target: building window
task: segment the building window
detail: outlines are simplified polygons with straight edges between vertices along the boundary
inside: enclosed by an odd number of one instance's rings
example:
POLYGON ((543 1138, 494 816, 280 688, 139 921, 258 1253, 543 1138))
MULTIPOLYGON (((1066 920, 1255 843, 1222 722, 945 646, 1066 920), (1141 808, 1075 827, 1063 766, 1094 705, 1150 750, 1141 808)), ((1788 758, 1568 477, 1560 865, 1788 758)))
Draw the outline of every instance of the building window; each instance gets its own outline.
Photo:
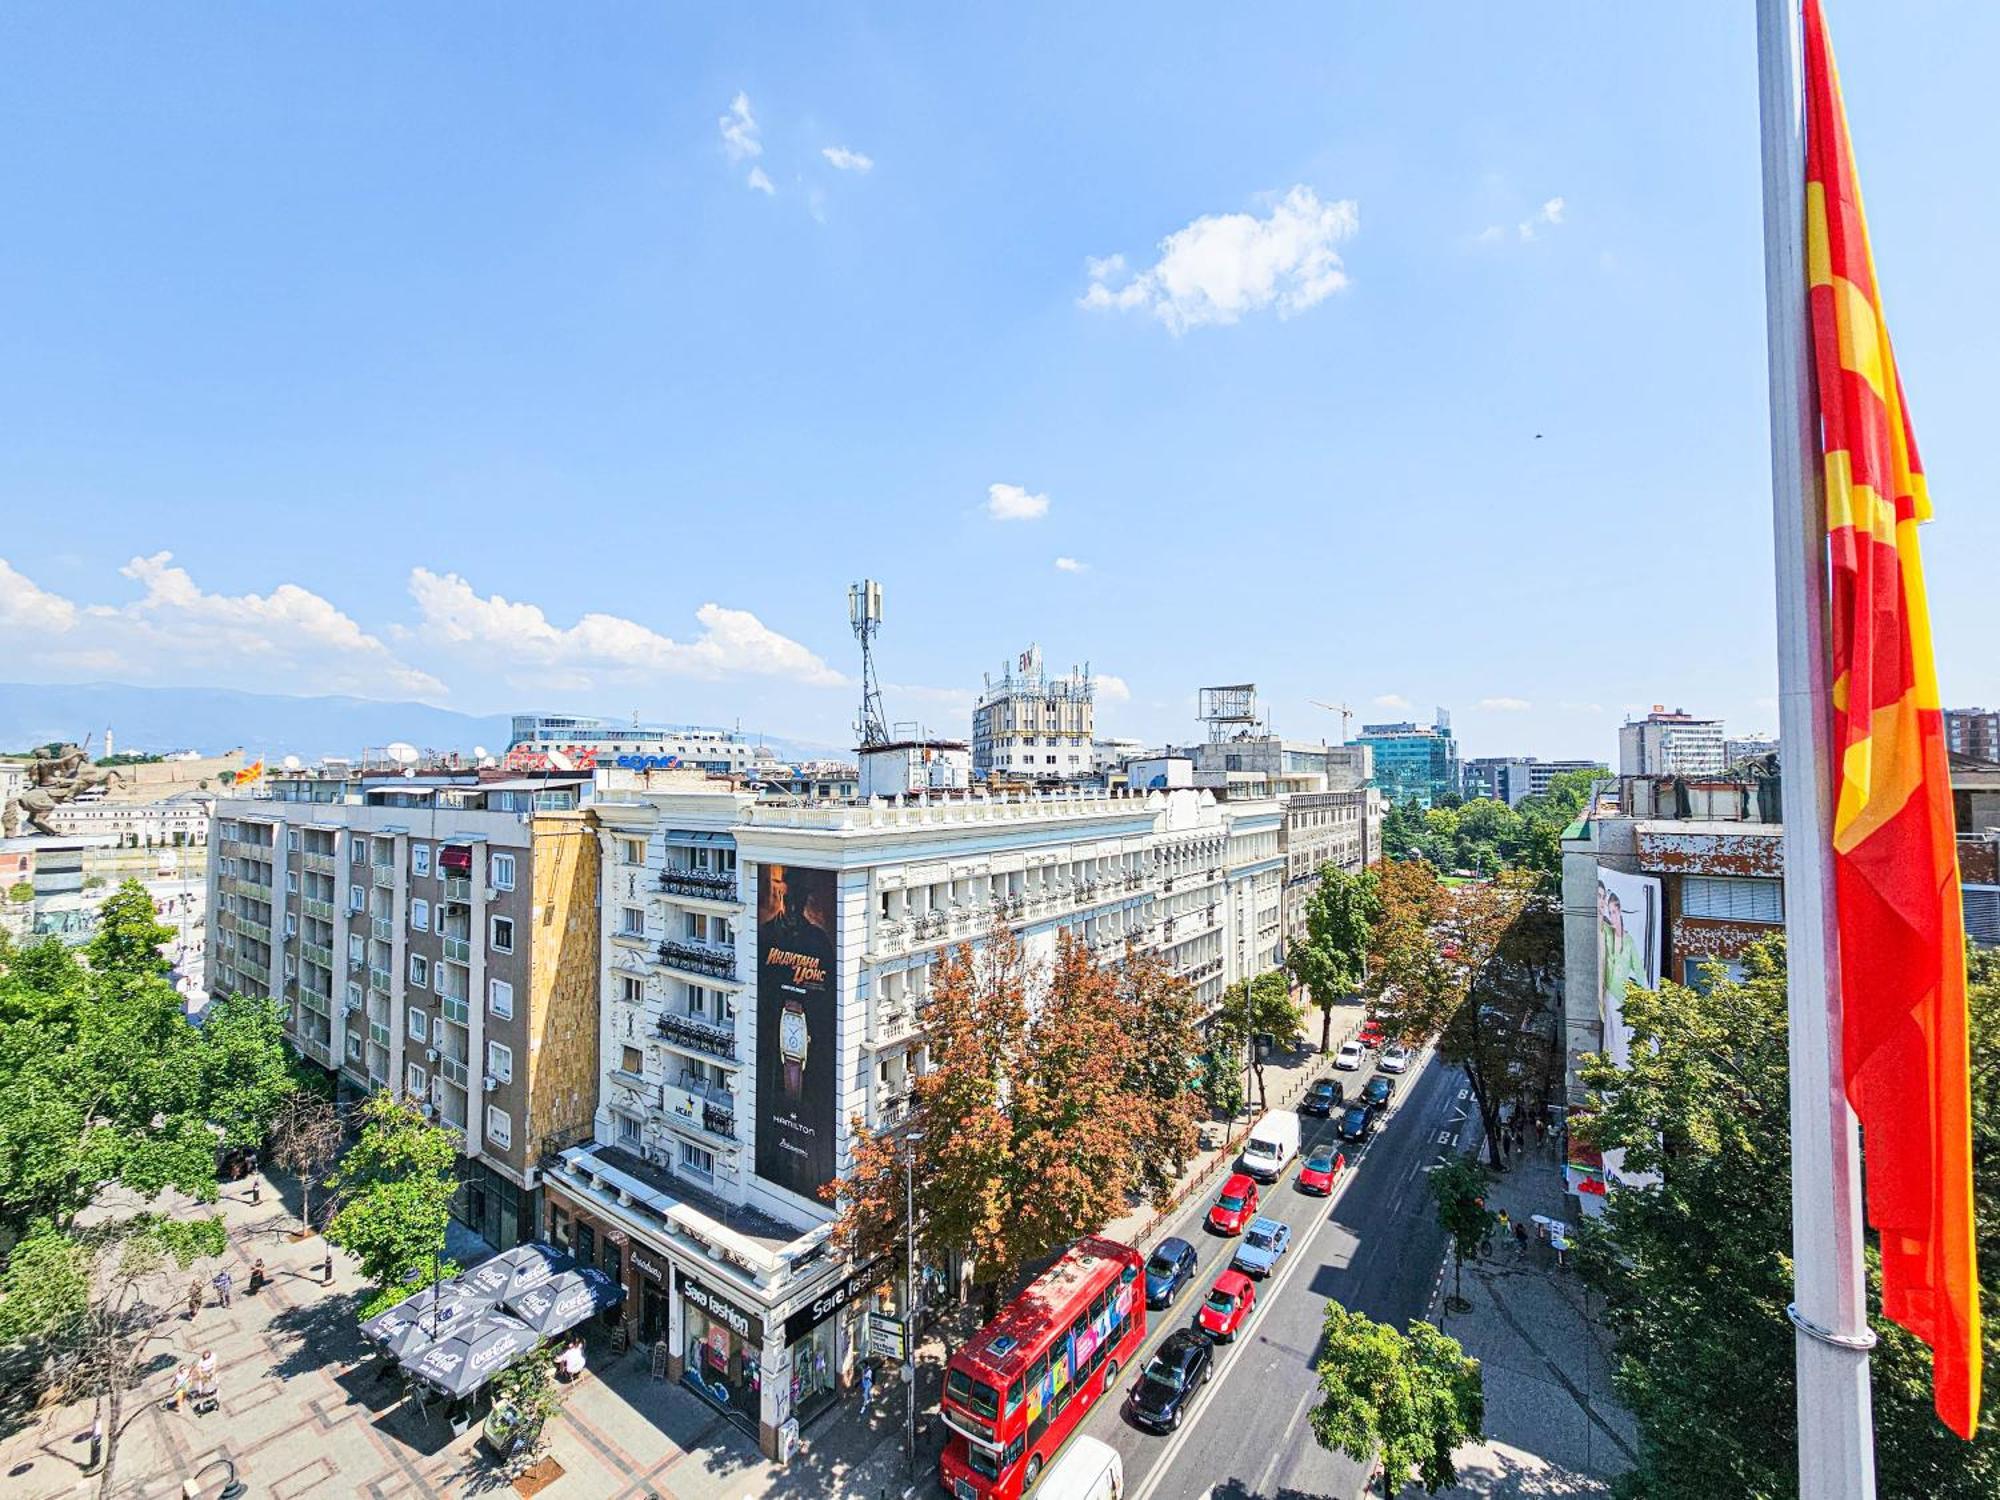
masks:
POLYGON ((640 1145, 640 1125, 638 1120, 623 1114, 614 1114, 617 1144, 628 1149, 637 1150, 640 1145))
POLYGON ((1783 922, 1782 887, 1777 879, 1689 875, 1683 879, 1681 887, 1681 916, 1776 924, 1783 922))
POLYGON ((426 876, 430 873, 431 855, 430 845, 412 845, 411 854, 411 866, 413 874, 417 876, 426 876))
POLYGON ((514 949, 514 922, 509 918, 496 916, 491 919, 490 939, 492 950, 501 953, 512 953, 514 949))
POLYGON ((415 1063, 409 1063, 406 1069, 406 1092, 412 1096, 422 1096, 427 1092, 428 1076, 424 1067, 415 1063))
POLYGON ((429 970, 428 960, 424 956, 412 953, 409 958, 409 978, 411 983, 420 988, 428 988, 429 970))
POLYGON ((367 859, 365 840, 350 837, 350 862, 356 866, 366 865, 367 859))
POLYGON ((491 884, 498 890, 511 890, 515 888, 516 872, 516 860, 514 855, 496 853, 491 856, 490 863, 491 884))
POLYGON ((511 1120, 509 1115, 495 1106, 488 1105, 486 1113, 486 1135, 489 1142, 502 1149, 511 1147, 511 1120))
POLYGON ((297 893, 299 888, 297 872, 293 870, 286 870, 286 889, 288 893, 297 893))
POLYGON ((643 982, 634 976, 622 975, 620 979, 620 998, 627 1003, 636 1004, 643 1002, 643 982))
POLYGON ((621 853, 621 862, 627 865, 638 866, 644 864, 646 859, 646 845, 644 840, 629 838, 620 839, 621 853))
POLYGON ((487 1045, 487 1072, 503 1082, 512 1081, 512 1057, 511 1048, 504 1044, 496 1041, 489 1041, 487 1045))
POLYGON ((359 913, 365 908, 365 895, 362 887, 358 885, 350 885, 349 898, 349 913, 359 913))
POLYGON ((620 932, 622 936, 633 937, 644 937, 644 914, 641 909, 626 907, 621 909, 621 921, 620 932))
POLYGON ((288 850, 295 851, 300 850, 300 833, 296 830, 288 830, 286 837, 286 846, 288 850))
POLYGON ((622 1070, 632 1075, 644 1075, 644 1060, 642 1050, 636 1047, 628 1045, 622 1047, 622 1070))
POLYGON ((679 1165, 682 1170, 704 1178, 713 1177, 715 1159, 712 1151, 683 1140, 679 1145, 679 1165))
POLYGON ((428 1038, 428 1022, 426 1012, 414 1007, 407 1010, 406 1028, 409 1038, 415 1042, 426 1042, 428 1038))
POLYGON ((513 988, 510 982, 497 978, 489 979, 489 1010, 497 1017, 504 1019, 511 1019, 514 1012, 513 988))
POLYGON ((412 899, 410 911, 410 925, 413 930, 423 932, 429 930, 429 904, 425 899, 412 899))
POLYGON ((361 1037, 354 1033, 347 1033, 345 1039, 345 1054, 348 1061, 353 1062, 358 1062, 362 1059, 363 1051, 363 1045, 361 1037))
POLYGON ((356 933, 351 933, 349 937, 348 950, 348 958, 350 965, 358 966, 364 964, 366 960, 366 938, 356 933))

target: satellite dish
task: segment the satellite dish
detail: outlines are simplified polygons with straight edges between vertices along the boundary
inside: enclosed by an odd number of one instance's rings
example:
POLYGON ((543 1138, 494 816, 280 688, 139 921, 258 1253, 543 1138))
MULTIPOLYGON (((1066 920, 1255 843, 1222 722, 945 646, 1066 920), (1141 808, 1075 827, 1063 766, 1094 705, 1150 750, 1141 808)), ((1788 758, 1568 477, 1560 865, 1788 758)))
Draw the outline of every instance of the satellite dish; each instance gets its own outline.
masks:
POLYGON ((549 766, 554 770, 567 772, 575 769, 571 758, 559 750, 552 750, 548 754, 547 758, 549 766))
POLYGON ((297 755, 288 755, 283 758, 282 765, 287 771, 297 771, 302 769, 303 763, 297 755))
POLYGON ((420 753, 416 747, 406 742, 396 742, 386 746, 385 755, 391 761, 402 766, 412 766, 420 759, 420 753))
POLYGON ((472 754, 475 760, 482 762, 490 761, 492 757, 486 746, 474 746, 472 754))

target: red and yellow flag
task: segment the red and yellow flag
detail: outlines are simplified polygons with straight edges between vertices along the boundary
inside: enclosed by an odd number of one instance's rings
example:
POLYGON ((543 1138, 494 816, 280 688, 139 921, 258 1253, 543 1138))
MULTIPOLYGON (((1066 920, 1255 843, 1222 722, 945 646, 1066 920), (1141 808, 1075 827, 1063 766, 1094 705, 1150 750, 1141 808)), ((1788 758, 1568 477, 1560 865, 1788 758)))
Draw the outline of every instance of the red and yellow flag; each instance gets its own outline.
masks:
POLYGON ((265 771, 264 759, 260 758, 234 773, 234 785, 243 785, 261 779, 265 771))
POLYGON ((1830 554, 1835 806, 1833 825, 1846 1092, 1863 1128, 1867 1217, 1880 1236, 1886 1315, 1932 1346, 1936 1411, 1953 1430, 1969 1439, 1979 1419, 1981 1346, 1972 1196, 1965 957, 1953 810, 1917 528, 1932 512, 1879 297, 1834 61, 1818 0, 1805 0, 1807 258, 1830 554))

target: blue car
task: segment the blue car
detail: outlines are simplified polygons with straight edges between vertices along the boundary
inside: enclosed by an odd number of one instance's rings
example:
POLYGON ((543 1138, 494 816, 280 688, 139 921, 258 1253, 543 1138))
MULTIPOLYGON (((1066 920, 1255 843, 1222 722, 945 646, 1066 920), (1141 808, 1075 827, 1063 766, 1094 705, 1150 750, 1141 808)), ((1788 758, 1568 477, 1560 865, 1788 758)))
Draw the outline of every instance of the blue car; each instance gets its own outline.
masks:
POLYGON ((1148 1307, 1161 1308, 1170 1304, 1183 1286, 1193 1279, 1198 1269, 1197 1254, 1190 1242, 1178 1237, 1169 1237, 1158 1245, 1146 1263, 1145 1278, 1148 1307))
POLYGON ((1246 1227, 1232 1262, 1235 1269, 1257 1278, 1267 1276, 1278 1259, 1289 1247, 1290 1229, 1285 1223, 1259 1215, 1246 1227))

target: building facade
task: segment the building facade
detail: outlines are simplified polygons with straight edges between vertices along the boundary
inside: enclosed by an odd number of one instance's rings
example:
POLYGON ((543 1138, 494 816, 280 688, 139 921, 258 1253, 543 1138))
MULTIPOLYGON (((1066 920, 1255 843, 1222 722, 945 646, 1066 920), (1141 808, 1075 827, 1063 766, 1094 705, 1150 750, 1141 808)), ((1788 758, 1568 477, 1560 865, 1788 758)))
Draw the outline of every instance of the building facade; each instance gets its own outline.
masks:
POLYGON ((1488 798, 1516 806, 1528 797, 1546 794, 1557 776, 1571 772, 1594 771, 1610 774, 1603 762, 1580 759, 1546 761, 1533 757, 1481 757, 1462 762, 1462 795, 1467 799, 1488 798))
POLYGON ((744 775, 765 756, 740 735, 719 728, 627 722, 569 714, 533 713, 512 716, 511 743, 504 761, 511 769, 539 771, 564 768, 586 771, 615 766, 631 769, 684 767, 723 774, 744 775))
POLYGON ((1945 709, 1944 718, 1947 749, 1952 753, 1987 762, 2000 762, 2000 710, 1970 709, 1945 709))
POLYGON ((1726 768, 1724 723, 1720 720, 1698 718, 1681 709, 1669 710, 1656 704, 1645 718, 1627 721, 1619 727, 1620 776, 1719 776, 1726 768))
POLYGON ((601 1086, 593 1141, 566 1150, 549 1184, 547 1232, 626 1283, 634 1337, 663 1349, 661 1366, 780 1456, 853 1378, 866 1345, 866 1313, 902 1311, 903 1290, 886 1265, 849 1265, 826 1244, 831 1211, 819 1193, 847 1164, 852 1120, 885 1129, 905 1119, 925 1053, 918 1012, 943 952, 1007 925, 1033 965, 1046 964, 1066 932, 1109 959, 1131 941, 1160 954, 1213 1008, 1232 979, 1276 966, 1282 945, 1282 814, 1276 803, 1225 805, 1205 793, 926 796, 822 806, 785 805, 681 775, 605 777, 594 804, 604 862, 601 1086))
POLYGON ((588 777, 432 776, 272 777, 265 797, 225 797, 217 805, 210 894, 210 991, 268 994, 281 1000, 288 1040, 353 1094, 387 1090, 409 1098, 461 1137, 460 1190, 453 1214, 498 1249, 535 1237, 542 1159, 590 1130, 597 1092, 598 841, 586 811, 588 777))
POLYGON ((1056 678, 1046 674, 1039 645, 1030 645, 996 679, 988 677, 976 702, 973 717, 972 762, 975 775, 1025 781, 1086 780, 1095 774, 1094 686, 1087 667, 1056 678))
POLYGON ((1372 757, 1374 783, 1389 803, 1398 804, 1414 801, 1421 807, 1428 808, 1449 793, 1457 793, 1460 785, 1459 762, 1448 711, 1439 708, 1432 725, 1425 726, 1410 722, 1364 724, 1355 744, 1367 747, 1372 757))

